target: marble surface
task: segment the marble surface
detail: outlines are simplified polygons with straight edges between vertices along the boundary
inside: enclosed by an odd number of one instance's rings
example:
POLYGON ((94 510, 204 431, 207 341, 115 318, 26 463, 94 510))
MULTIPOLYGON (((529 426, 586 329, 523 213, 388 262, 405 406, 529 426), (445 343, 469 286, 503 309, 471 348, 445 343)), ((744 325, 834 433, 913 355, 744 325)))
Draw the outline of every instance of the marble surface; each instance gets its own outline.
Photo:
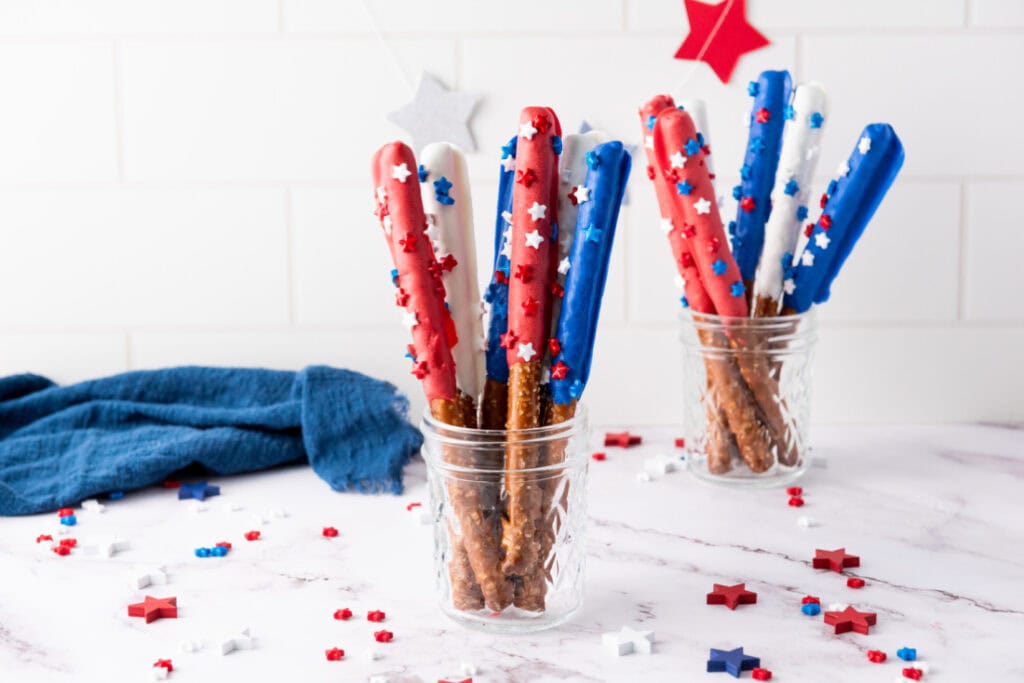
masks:
POLYGON ((816 428, 812 438, 826 466, 811 468, 804 480, 806 506, 788 508, 784 490, 730 491, 703 485, 681 471, 644 484, 634 478, 647 455, 674 452, 670 430, 645 430, 643 447, 604 449, 609 459, 591 464, 586 607, 571 623, 549 633, 510 637, 465 631, 443 617, 433 602, 430 528, 416 523, 405 505, 426 495, 422 462, 408 468, 406 495, 373 497, 333 493, 307 468, 296 467, 248 476, 216 479, 223 492, 198 513, 172 491, 153 488, 110 503, 103 514, 79 510, 73 534, 82 546, 92 538, 121 534, 132 547, 108 560, 78 550, 63 558, 35 544, 36 535, 54 530, 56 515, 0 519, 0 681, 151 681, 151 664, 160 657, 174 660, 173 681, 363 681, 380 674, 392 681, 460 680, 461 661, 477 665, 476 681, 655 681, 732 680, 725 674, 704 674, 708 648, 744 647, 781 681, 896 681, 901 675, 895 649, 911 645, 930 666, 926 681, 1024 680, 1024 662, 1017 651, 1024 627, 1024 432, 1003 425, 816 428), (800 598, 807 593, 877 612, 879 620, 871 635, 832 635, 819 618, 801 615, 800 598), (861 557, 866 588, 851 590, 840 575, 810 568, 814 549, 844 547, 861 557), (656 631, 652 655, 610 656, 601 646, 600 635, 627 625, 656 631), (178 597, 179 618, 148 623, 126 616, 126 606, 147 594, 178 597), (758 603, 733 610, 704 604, 713 583, 743 582, 758 593, 758 603), (166 564, 168 585, 140 591, 130 585, 139 565, 166 564), (258 647, 221 657, 219 643, 247 626, 254 630, 258 647), (394 642, 375 644, 366 611, 384 609, 394 642), (234 543, 227 558, 198 559, 192 549, 224 540, 234 543), (883 649, 891 659, 881 666, 866 660, 867 649, 883 649), (327 662, 323 650, 336 646, 347 651, 343 662, 327 662), (357 613, 348 623, 331 618, 343 606, 357 613), (260 527, 263 539, 246 543, 241 534, 260 527), (181 642, 199 640, 204 649, 185 654, 181 642), (334 540, 320 536, 326 524, 341 530, 334 540), (796 523, 805 514, 818 524, 805 530, 796 523))

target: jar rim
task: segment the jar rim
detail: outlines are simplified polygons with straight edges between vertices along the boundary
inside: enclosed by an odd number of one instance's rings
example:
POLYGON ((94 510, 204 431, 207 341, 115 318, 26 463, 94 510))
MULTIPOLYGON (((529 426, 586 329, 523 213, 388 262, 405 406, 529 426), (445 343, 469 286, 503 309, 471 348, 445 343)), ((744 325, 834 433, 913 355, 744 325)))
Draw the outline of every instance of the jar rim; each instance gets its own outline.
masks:
POLYGON ((685 308, 678 314, 681 321, 692 322, 697 325, 704 325, 711 326, 716 325, 726 327, 733 325, 737 325, 749 328, 781 326, 805 321, 816 322, 816 314, 814 308, 798 313, 765 317, 733 316, 725 316, 709 313, 698 313, 689 308, 685 308))

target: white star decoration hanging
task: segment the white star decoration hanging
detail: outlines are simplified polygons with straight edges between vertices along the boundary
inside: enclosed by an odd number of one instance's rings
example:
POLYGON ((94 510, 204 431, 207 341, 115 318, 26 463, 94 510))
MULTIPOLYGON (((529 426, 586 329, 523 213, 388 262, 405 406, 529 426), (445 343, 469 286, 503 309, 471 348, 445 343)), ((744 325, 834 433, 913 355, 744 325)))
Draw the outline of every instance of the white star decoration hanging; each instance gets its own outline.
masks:
POLYGON ((528 211, 534 222, 546 218, 547 205, 541 205, 535 201, 528 211))
POLYGON ((419 149, 431 142, 448 141, 469 152, 476 151, 476 145, 469 127, 469 121, 479 99, 479 95, 449 90, 435 77, 425 72, 421 76, 417 89, 412 101, 387 116, 389 120, 406 130, 412 138, 414 149, 419 149))
POLYGON ((538 230, 534 230, 524 235, 527 248, 528 246, 538 250, 543 241, 543 239, 538 230))
POLYGON ((711 204, 706 198, 702 198, 693 204, 695 209, 699 215, 707 214, 710 212, 711 204))

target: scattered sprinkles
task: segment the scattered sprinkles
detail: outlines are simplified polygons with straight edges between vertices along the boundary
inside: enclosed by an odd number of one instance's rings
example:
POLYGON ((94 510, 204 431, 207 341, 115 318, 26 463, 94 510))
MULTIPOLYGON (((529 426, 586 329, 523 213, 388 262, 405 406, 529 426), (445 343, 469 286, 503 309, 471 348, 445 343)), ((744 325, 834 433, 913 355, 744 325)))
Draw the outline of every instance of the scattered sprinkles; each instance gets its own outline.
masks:
POLYGON ((322 529, 322 536, 329 538, 337 537, 339 534, 338 530, 333 527, 329 526, 322 529))

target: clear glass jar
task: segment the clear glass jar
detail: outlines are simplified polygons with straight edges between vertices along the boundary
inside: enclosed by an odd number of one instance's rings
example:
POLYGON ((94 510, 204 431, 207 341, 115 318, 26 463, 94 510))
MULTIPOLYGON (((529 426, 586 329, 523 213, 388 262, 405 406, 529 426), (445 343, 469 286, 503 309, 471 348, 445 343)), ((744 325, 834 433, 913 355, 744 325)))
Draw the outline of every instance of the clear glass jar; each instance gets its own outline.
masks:
POLYGON ((801 477, 809 462, 808 429, 813 352, 817 337, 817 325, 813 311, 797 315, 762 318, 728 318, 683 311, 681 332, 684 366, 684 435, 688 469, 700 479, 728 485, 761 487, 785 485, 801 477))
POLYGON ((586 519, 587 421, 582 407, 573 418, 558 424, 520 431, 468 429, 446 425, 425 414, 420 426, 425 438, 423 453, 427 466, 435 535, 434 564, 441 608, 448 616, 466 626, 486 631, 516 633, 539 631, 565 622, 582 606, 585 557, 584 532, 586 519), (506 455, 514 450, 538 466, 529 469, 507 470, 506 455), (514 529, 507 513, 513 505, 530 513, 518 517, 519 523, 514 529), (518 558, 518 566, 508 564, 512 555, 518 558))

